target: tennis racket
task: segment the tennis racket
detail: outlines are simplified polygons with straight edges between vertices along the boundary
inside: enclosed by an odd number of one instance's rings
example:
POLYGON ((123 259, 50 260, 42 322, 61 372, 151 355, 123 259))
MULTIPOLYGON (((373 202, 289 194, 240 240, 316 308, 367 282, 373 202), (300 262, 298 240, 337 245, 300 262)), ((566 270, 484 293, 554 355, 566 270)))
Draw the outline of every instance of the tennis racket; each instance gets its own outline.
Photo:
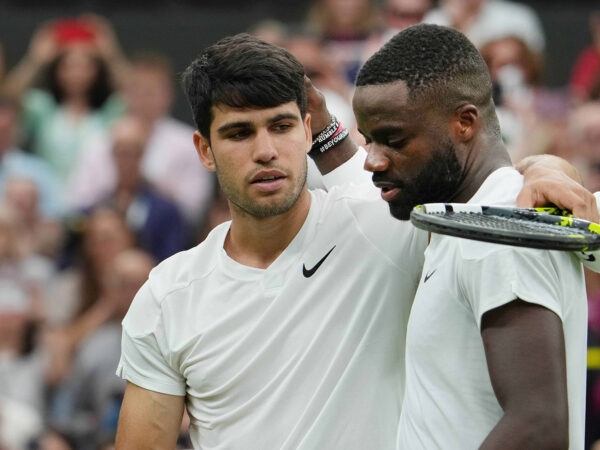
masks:
POLYGON ((580 256, 584 261, 595 257, 590 252, 600 248, 600 224, 576 218, 568 211, 553 207, 545 208, 523 208, 452 203, 432 203, 417 206, 411 211, 410 220, 417 227, 432 232, 458 237, 494 243, 550 250, 563 250, 580 252, 580 256))

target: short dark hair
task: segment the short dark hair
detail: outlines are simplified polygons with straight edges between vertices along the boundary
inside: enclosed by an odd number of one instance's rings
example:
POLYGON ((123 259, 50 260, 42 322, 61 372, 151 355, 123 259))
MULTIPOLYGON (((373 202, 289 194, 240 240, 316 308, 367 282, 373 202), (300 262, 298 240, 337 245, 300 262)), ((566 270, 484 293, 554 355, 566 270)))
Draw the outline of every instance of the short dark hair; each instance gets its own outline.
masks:
POLYGON ((211 108, 220 104, 235 108, 270 108, 292 101, 296 102, 303 118, 306 114, 307 100, 304 84, 304 67, 287 50, 268 43, 246 33, 241 33, 221 40, 207 48, 187 67, 182 76, 183 87, 192 111, 194 121, 199 131, 205 138, 209 139, 210 125, 213 119, 211 108))
POLYGON ((397 34, 369 59, 365 63, 360 70, 356 82, 356 86, 384 84, 402 80, 406 83, 409 90, 409 99, 423 98, 453 107, 455 101, 466 99, 480 107, 492 105, 492 83, 485 61, 474 45, 460 32, 451 28, 430 24, 419 24, 408 27, 397 34))

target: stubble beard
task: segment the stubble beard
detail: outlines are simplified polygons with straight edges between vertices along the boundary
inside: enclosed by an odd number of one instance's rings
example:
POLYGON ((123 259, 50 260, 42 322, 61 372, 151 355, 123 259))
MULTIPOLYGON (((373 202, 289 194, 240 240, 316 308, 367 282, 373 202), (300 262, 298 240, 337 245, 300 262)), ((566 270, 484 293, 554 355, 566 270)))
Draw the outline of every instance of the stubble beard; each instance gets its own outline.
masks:
POLYGON ((289 211, 297 202, 301 194, 306 183, 307 175, 307 164, 306 161, 296 181, 294 187, 284 194, 280 200, 273 198, 263 198, 258 201, 244 196, 236 189, 220 176, 218 169, 217 172, 217 178, 225 196, 232 204, 247 215, 258 218, 264 218, 271 217, 283 214, 289 211))
POLYGON ((456 155, 456 151, 452 143, 447 143, 443 148, 434 153, 426 166, 412 180, 403 184, 401 193, 388 204, 392 216, 400 220, 409 220, 411 211, 416 205, 437 202, 448 202, 457 191, 462 179, 462 168, 456 155))

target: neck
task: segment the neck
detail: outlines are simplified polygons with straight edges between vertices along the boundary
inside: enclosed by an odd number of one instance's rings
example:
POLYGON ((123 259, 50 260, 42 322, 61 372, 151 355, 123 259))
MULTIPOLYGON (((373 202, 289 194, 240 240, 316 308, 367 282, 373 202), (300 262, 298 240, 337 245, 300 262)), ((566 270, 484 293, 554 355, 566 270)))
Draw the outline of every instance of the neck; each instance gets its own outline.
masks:
POLYGON ((309 191, 304 189, 294 206, 286 213, 270 217, 260 218, 248 215, 230 204, 232 220, 230 230, 224 245, 225 250, 230 257, 240 263, 252 267, 266 269, 287 247, 297 234, 303 225, 309 212, 311 199, 309 191))
POLYGON ((489 175, 501 167, 512 166, 509 154, 501 141, 495 142, 497 143, 480 145, 480 149, 470 151, 465 162, 463 173, 463 179, 459 188, 451 200, 452 202, 465 203, 471 199, 484 182, 489 175))
POLYGON ((87 113, 90 109, 87 99, 83 96, 72 96, 65 99, 64 104, 66 109, 72 117, 78 118, 82 116, 87 113))

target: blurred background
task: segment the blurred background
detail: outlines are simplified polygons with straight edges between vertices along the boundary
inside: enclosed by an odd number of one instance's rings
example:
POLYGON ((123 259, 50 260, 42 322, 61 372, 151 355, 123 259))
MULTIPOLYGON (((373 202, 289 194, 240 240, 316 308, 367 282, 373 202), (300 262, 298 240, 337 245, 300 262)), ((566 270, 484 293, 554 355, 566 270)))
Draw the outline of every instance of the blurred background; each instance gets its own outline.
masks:
MULTIPOLYGON (((496 104, 504 140, 514 162, 533 154, 555 154, 576 165, 588 190, 600 192, 600 3, 586 0, 308 0, 304 1, 176 0, 69 0, 50 2, 38 0, 0 0, 0 450, 111 450, 124 387, 115 373, 120 354, 121 321, 134 295, 154 265, 177 252, 198 244, 215 225, 229 219, 227 204, 213 176, 201 166, 191 141, 194 127, 179 84, 179 75, 204 47, 227 35, 246 31, 288 49, 300 60, 313 82, 324 94, 330 109, 361 143, 350 107, 354 78, 362 63, 400 29, 423 21, 455 27, 464 32, 481 51, 493 79, 496 104)), ((586 450, 600 450, 600 275, 588 272, 589 335, 586 434, 586 450)), ((179 448, 188 448, 187 419, 183 419, 179 448)), ((320 186, 313 170, 309 172, 309 186, 320 186)))
MULTIPOLYGON (((132 0, 125 2, 113 0, 90 0, 86 1, 66 0, 51 2, 36 0, 1 0, 0 5, 0 41, 4 43, 8 65, 14 64, 24 52, 33 31, 41 22, 49 19, 89 12, 99 13, 111 21, 125 50, 157 49, 167 53, 172 60, 176 70, 180 70, 206 45, 225 35, 247 30, 264 19, 271 18, 287 24, 295 25, 304 20, 311 5, 310 1, 242 0, 132 0)), ((544 69, 544 82, 551 86, 562 86, 566 84, 577 54, 590 42, 589 17, 592 11, 600 9, 600 5, 590 0, 530 0, 521 2, 529 5, 536 11, 547 34, 546 65, 544 69)), ((185 120, 191 120, 180 92, 178 92, 178 100, 174 111, 176 116, 185 120)))

